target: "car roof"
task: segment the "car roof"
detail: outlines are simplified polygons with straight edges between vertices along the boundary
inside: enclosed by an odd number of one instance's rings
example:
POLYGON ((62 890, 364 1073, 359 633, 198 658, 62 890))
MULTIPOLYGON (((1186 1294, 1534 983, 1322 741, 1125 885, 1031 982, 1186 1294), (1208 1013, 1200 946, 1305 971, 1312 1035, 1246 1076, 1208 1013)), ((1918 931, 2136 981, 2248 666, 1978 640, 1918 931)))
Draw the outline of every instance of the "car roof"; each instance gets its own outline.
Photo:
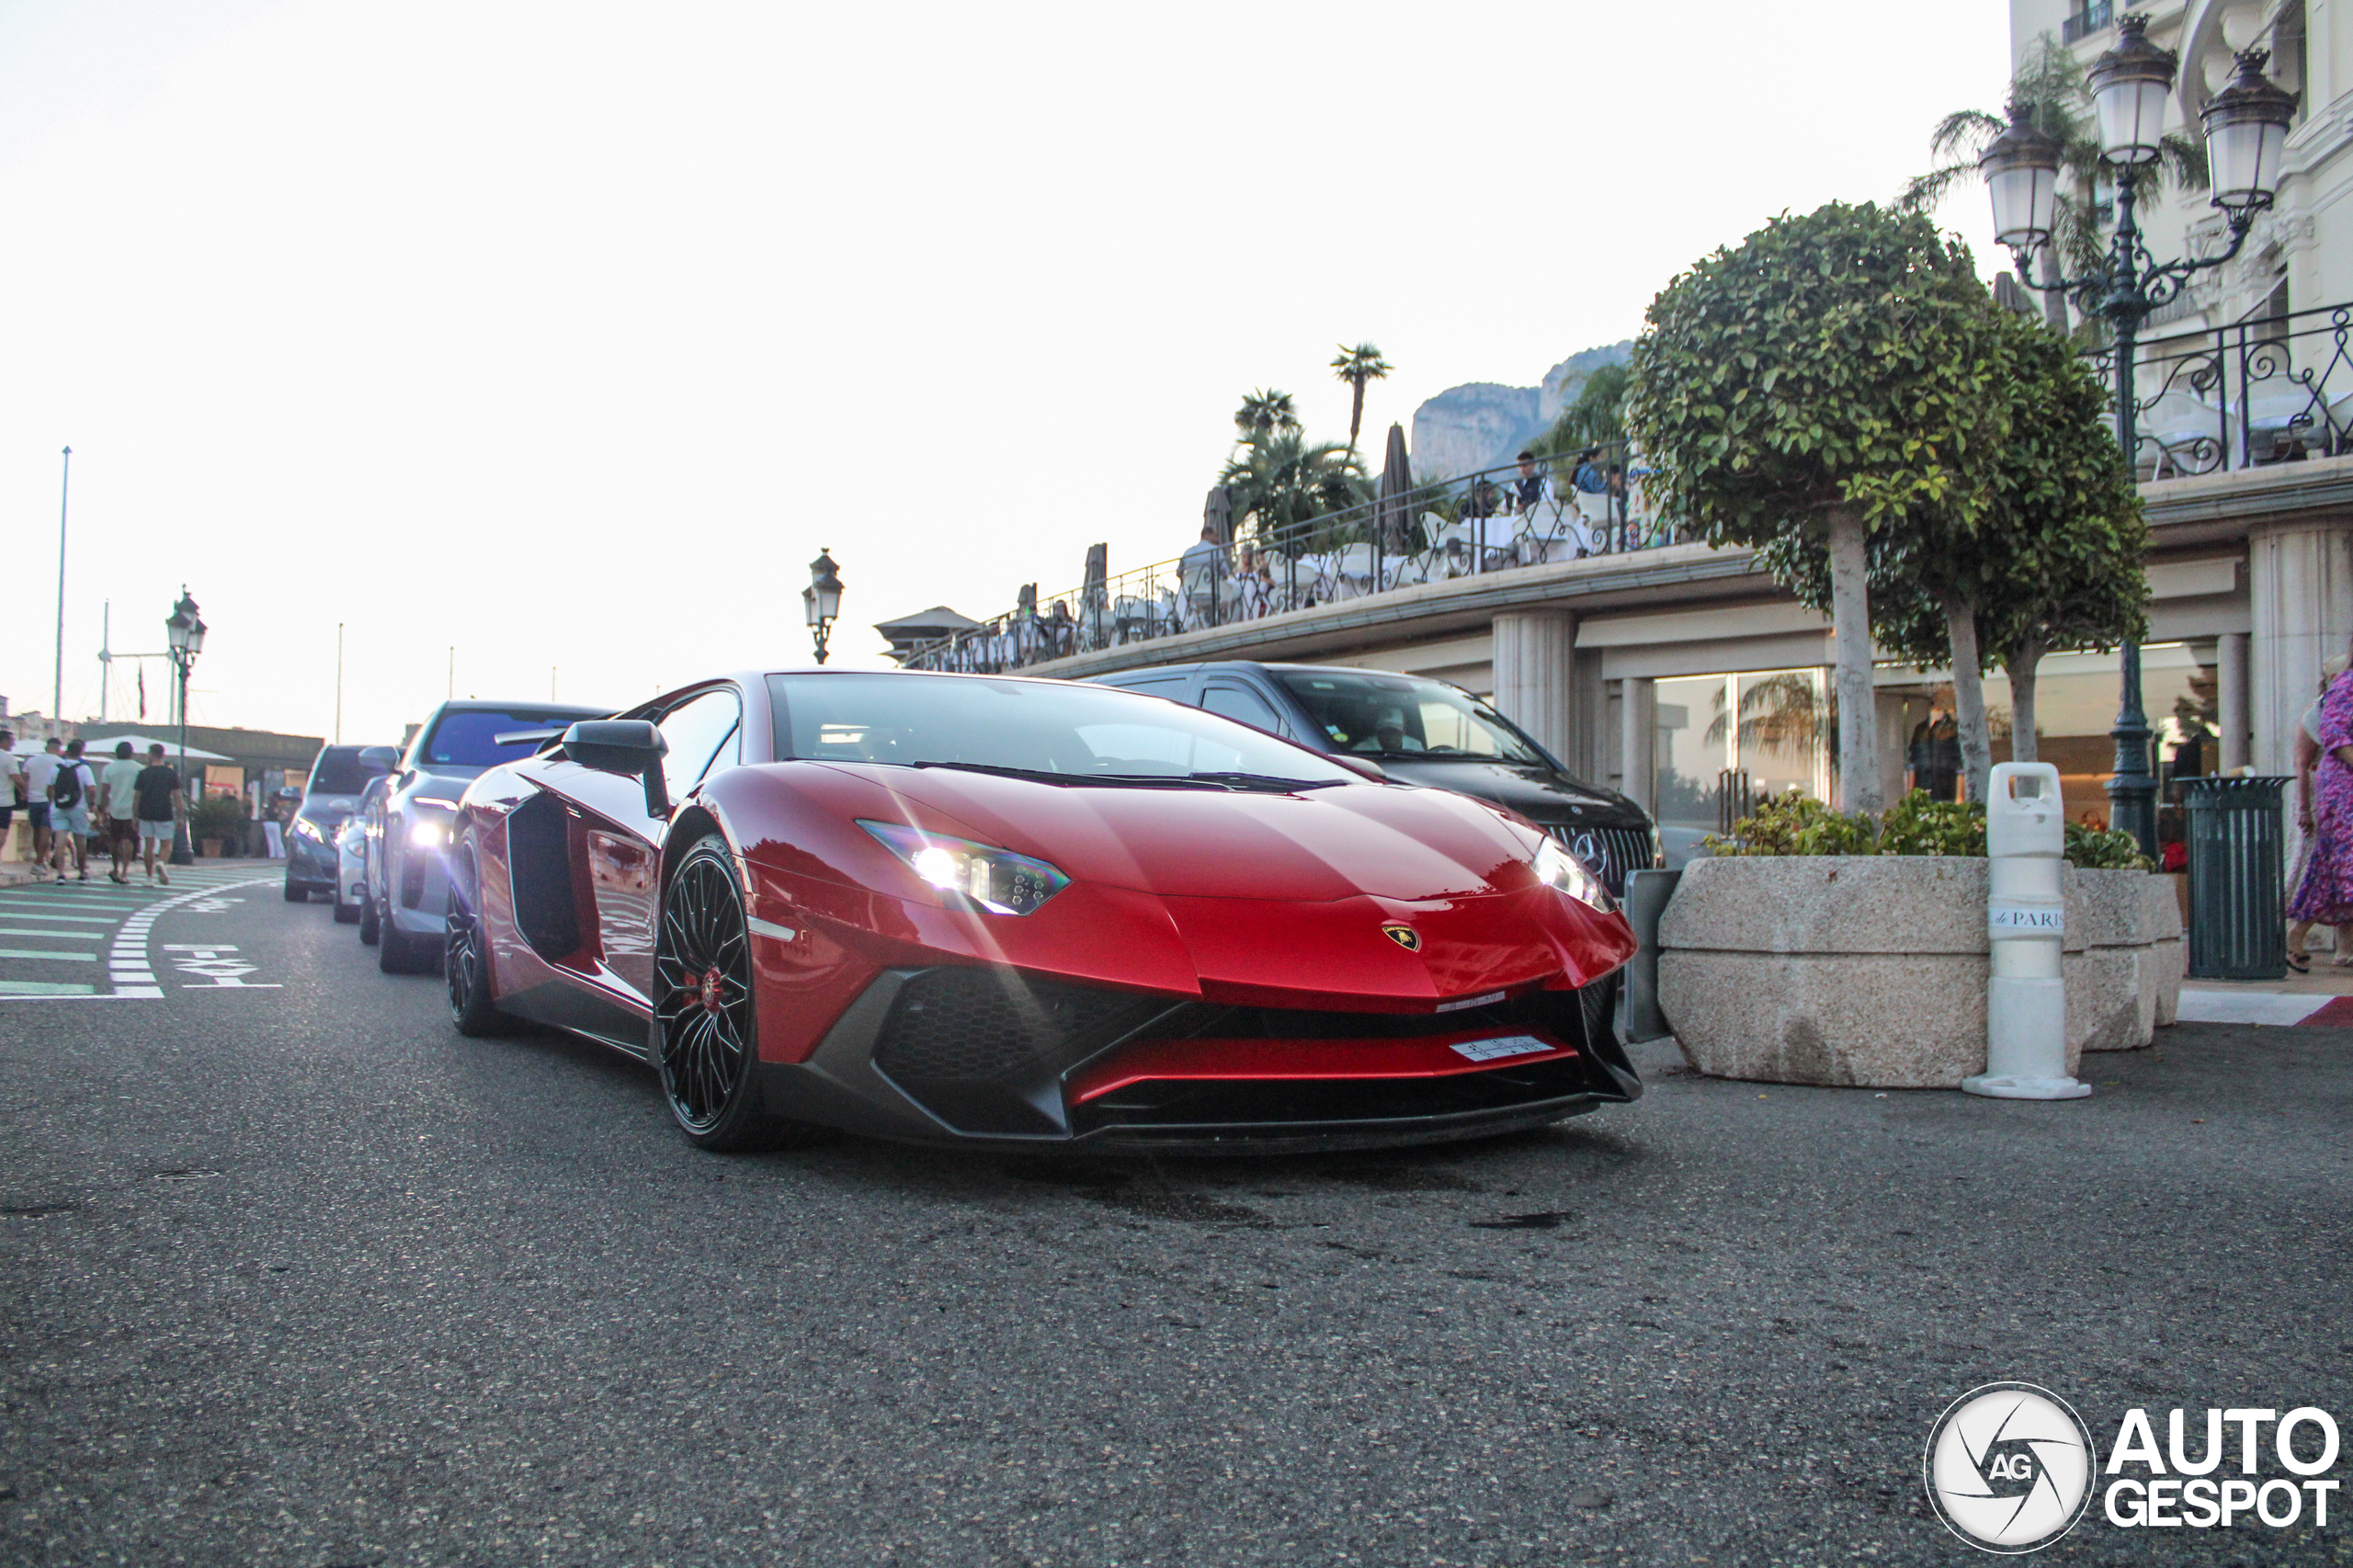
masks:
POLYGON ((482 699, 470 698, 466 699, 449 699, 437 706, 436 713, 472 711, 508 712, 518 709, 540 712, 575 715, 582 717, 601 717, 615 710, 608 707, 556 702, 537 699, 482 699))
POLYGON ((1113 672, 1093 678, 1103 680, 1118 676, 1170 675, 1218 669, 1248 668, 1269 672, 1306 672, 1352 674, 1426 679, 1443 685, 1449 684, 1436 677, 1410 672, 1386 670, 1370 667, 1284 662, 1224 660, 1148 666, 1113 672))

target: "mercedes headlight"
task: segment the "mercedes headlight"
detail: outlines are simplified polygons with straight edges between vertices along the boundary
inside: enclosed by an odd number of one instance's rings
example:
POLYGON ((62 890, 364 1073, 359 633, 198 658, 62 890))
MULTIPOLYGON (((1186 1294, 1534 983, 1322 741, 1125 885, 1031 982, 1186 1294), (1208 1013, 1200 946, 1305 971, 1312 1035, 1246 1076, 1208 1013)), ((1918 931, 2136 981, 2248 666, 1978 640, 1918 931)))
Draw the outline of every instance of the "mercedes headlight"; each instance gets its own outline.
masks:
POLYGON ((324 843, 324 836, 319 825, 312 819, 298 816, 294 819, 293 830, 298 835, 305 837, 314 842, 324 843))
POLYGON ((414 846, 428 848, 438 846, 449 836, 443 824, 433 821, 416 821, 409 829, 409 841, 414 846))
POLYGON ((1548 837, 1538 850, 1531 864, 1539 880, 1597 911, 1608 913, 1616 911, 1616 903, 1598 877, 1577 858, 1548 837))
POLYGON ((927 884, 958 899, 995 914, 1019 915, 1030 914, 1069 884, 1070 878, 1046 861, 1005 849, 923 831, 907 825, 860 819, 858 824, 890 849, 927 884))

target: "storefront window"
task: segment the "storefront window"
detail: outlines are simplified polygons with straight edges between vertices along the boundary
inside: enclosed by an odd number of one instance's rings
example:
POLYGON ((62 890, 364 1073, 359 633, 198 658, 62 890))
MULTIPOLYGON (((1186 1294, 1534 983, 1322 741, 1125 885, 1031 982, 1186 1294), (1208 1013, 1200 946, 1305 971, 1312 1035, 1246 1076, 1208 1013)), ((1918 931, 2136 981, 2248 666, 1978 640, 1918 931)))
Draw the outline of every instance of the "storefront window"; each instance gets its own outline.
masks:
POLYGON ((1655 813, 1670 867, 1682 865, 1698 850, 1700 841, 1759 797, 1793 790, 1821 798, 1828 791, 1827 699, 1826 671, 1808 668, 1660 679, 1655 684, 1657 718, 1654 756, 1655 813))
MULTIPOLYGON (((2109 808, 2105 786, 2113 773, 2114 744, 2109 733, 2115 722, 2120 694, 2120 661, 2115 653, 2069 653, 2045 655, 2038 668, 2036 712, 2039 760, 2057 766, 2068 816, 2072 821, 2106 825, 2109 808)), ((2217 671, 2213 642, 2146 644, 2142 652, 2143 706, 2154 735, 2153 763, 2160 780, 2213 771, 2216 767, 2217 671)), ((1949 676, 1889 666, 1876 672, 1881 697, 1899 697, 1904 704, 1903 731, 1908 736, 1934 706, 1951 708, 1949 676)), ((1984 678, 1994 763, 2013 759, 2012 697, 2006 676, 1997 670, 1984 678)))

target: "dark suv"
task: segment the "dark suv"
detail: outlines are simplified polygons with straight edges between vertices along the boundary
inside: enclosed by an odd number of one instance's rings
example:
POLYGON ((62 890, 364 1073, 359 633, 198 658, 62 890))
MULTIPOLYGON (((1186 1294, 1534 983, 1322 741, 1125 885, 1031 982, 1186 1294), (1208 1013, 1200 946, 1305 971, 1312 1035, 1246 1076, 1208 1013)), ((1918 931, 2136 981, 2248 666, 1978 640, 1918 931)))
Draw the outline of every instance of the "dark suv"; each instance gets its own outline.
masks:
POLYGON ((1485 702, 1451 685, 1417 676, 1323 665, 1221 662, 1138 669, 1092 677, 1097 682, 1193 704, 1329 754, 1370 759, 1398 782, 1449 790, 1503 805, 1546 830, 1600 876, 1613 893, 1621 892, 1626 871, 1654 865, 1658 843, 1651 819, 1626 796, 1577 780, 1539 744, 1485 702))
POLYGON ((322 749, 310 770, 301 801, 290 823, 286 839, 287 867, 283 893, 286 902, 305 903, 316 892, 335 892, 338 882, 337 839, 371 780, 387 773, 398 757, 393 748, 335 745, 322 749))

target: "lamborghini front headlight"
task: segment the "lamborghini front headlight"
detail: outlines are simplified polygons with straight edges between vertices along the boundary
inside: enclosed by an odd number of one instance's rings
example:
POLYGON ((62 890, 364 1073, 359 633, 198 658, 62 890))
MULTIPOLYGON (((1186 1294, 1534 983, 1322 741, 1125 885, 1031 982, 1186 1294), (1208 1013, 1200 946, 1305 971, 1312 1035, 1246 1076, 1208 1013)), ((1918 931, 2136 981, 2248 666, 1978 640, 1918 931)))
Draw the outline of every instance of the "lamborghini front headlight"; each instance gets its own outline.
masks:
POLYGON ((1605 913, 1615 912, 1617 904, 1597 875, 1553 840, 1547 838, 1538 850, 1531 864, 1539 880, 1596 910, 1605 913))
POLYGON ((999 915, 1024 915, 1033 912, 1068 884, 1070 878, 1048 862, 1013 851, 920 830, 908 825, 860 819, 858 824, 888 847, 924 881, 953 898, 999 915))

